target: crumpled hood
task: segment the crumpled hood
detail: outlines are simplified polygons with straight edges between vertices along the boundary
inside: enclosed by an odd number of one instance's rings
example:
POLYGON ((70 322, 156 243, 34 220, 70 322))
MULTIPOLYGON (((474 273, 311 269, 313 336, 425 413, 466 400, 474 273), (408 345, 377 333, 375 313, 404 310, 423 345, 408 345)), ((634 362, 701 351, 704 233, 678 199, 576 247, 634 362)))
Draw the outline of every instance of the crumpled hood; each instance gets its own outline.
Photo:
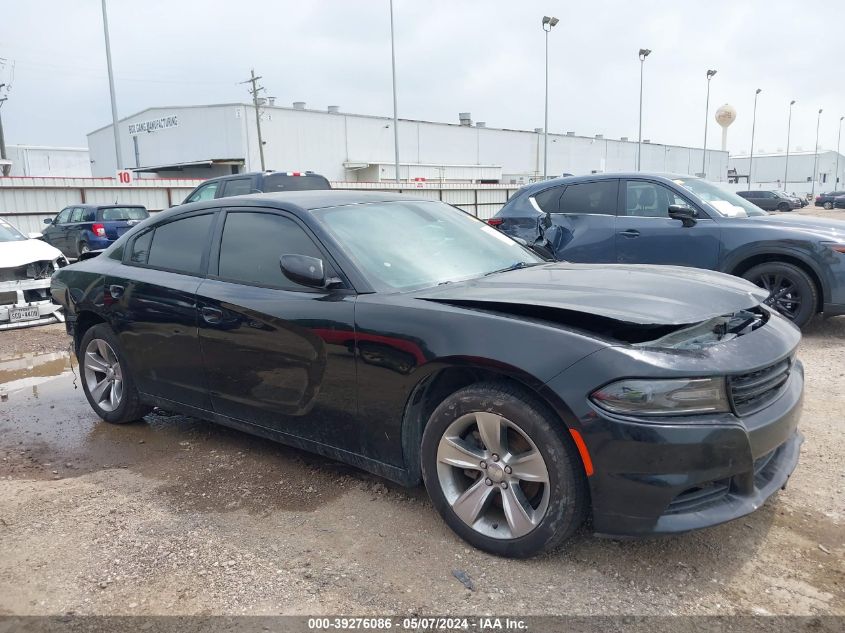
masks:
POLYGON ((787 214, 779 214, 754 217, 749 219, 769 224, 775 224, 804 231, 818 236, 822 239, 845 242, 845 222, 838 219, 821 218, 787 214))
POLYGON ((0 242, 0 268, 12 268, 22 266, 32 262, 45 260, 52 261, 62 257, 62 253, 56 248, 40 240, 30 239, 25 241, 16 241, 0 242))
POLYGON ((579 312, 642 325, 680 325, 696 323, 759 305, 768 296, 766 291, 740 278, 716 272, 675 266, 594 264, 576 264, 559 262, 525 268, 462 282, 456 282, 415 292, 415 296, 422 299, 482 307, 486 304, 523 304, 579 312))

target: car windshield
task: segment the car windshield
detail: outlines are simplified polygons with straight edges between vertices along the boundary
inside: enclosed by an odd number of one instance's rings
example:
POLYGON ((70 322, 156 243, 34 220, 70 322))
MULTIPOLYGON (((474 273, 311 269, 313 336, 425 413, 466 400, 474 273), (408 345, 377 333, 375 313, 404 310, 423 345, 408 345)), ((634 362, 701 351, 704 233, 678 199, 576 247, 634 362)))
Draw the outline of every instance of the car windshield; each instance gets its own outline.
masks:
POLYGON ((102 221, 114 221, 141 220, 146 219, 149 215, 146 209, 142 207, 114 207, 102 209, 102 221))
POLYGON ((782 190, 775 190, 773 191, 778 197, 783 198, 790 198, 794 197, 782 190))
POLYGON ((440 202, 410 201, 398 201, 360 204, 320 209, 313 212, 315 216, 342 247, 374 285, 393 290, 406 290, 431 286, 480 276, 505 269, 540 264, 543 260, 501 232, 468 214, 440 202))
POLYGON ((285 174, 278 173, 265 176, 263 188, 264 192, 300 191, 305 190, 327 190, 331 188, 326 178, 319 175, 289 176, 285 174))
POLYGON ((700 200, 705 202, 723 217, 742 217, 768 215, 767 213, 752 203, 736 194, 725 190, 701 178, 677 178, 672 181, 694 194, 700 200))
POLYGON ((0 242, 22 241, 26 241, 28 238, 21 233, 15 228, 9 224, 4 220, 0 219, 0 242))

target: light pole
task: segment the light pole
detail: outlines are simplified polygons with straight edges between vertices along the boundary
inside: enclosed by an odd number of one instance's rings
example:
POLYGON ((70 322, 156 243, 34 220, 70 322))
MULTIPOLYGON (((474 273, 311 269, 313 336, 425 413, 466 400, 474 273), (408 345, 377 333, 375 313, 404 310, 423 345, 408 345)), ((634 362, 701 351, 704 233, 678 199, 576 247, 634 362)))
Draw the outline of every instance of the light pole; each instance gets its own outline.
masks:
POLYGON ((789 105, 788 129, 787 134, 785 165, 784 186, 785 191, 788 181, 788 171, 789 149, 791 126, 791 118, 792 108, 796 101, 797 100, 792 100, 789 105))
POLYGON ((544 160, 543 173, 544 181, 548 176, 548 127, 549 95, 549 68, 548 45, 548 36, 551 29, 558 24, 559 20, 555 17, 544 16, 542 20, 542 27, 545 33, 545 105, 544 128, 544 160))
POLYGON ((752 187, 752 183, 751 176, 752 178, 753 158, 753 151, 755 131, 756 123, 756 115, 757 99, 762 89, 758 88, 755 93, 753 113, 752 126, 751 143, 749 167, 749 175, 748 182, 750 190, 752 187))
POLYGON ((841 116, 839 122, 839 127, 837 144, 836 165, 834 179, 834 190, 838 190, 839 174, 839 157, 842 127, 842 122, 845 116, 841 116))
POLYGON ((820 121, 820 117, 823 111, 821 108, 818 110, 817 125, 815 148, 814 165, 812 178, 811 193, 811 199, 814 197, 815 185, 817 175, 818 153, 818 142, 820 121))
POLYGON ((640 84, 639 109, 639 133, 638 140, 637 163, 637 171, 641 171, 641 155, 642 133, 642 114, 643 92, 643 74, 645 58, 652 52, 650 49, 639 49, 639 58, 641 63, 640 84))
POLYGON ((116 102, 110 45, 108 22, 107 15, 106 0, 101 0, 104 32, 106 55, 110 93, 113 124, 113 132, 116 161, 116 170, 120 170, 122 166, 121 149, 119 136, 117 108, 116 102))
POLYGON ((709 105, 710 83, 711 79, 718 71, 711 69, 706 72, 707 85, 706 102, 705 118, 704 137, 704 141, 702 163, 702 170, 701 174, 703 178, 706 177, 706 160, 707 140, 707 136, 709 112, 709 105))
POLYGON ((396 75, 395 49, 394 26, 393 0, 390 0, 390 23, 391 45, 392 81, 393 103, 394 142, 395 158, 395 179, 398 184, 400 181, 399 145, 398 132, 398 113, 397 98, 396 75))

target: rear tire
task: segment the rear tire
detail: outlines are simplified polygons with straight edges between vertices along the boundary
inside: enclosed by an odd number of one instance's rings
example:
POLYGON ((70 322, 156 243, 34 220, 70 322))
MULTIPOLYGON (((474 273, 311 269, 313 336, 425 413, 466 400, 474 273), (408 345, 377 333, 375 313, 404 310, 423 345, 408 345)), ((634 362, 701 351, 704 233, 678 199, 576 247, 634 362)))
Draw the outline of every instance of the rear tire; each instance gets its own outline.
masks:
POLYGON ((128 369, 122 349, 117 338, 108 325, 98 324, 87 330, 81 340, 78 354, 83 390, 93 410, 105 421, 116 424, 122 424, 138 420, 151 411, 150 407, 142 405, 132 376, 128 369))
POLYGON ((823 204, 823 208, 827 210, 830 210, 834 208, 834 206, 832 202, 824 202, 823 204))
POLYGON ((777 210, 781 212, 786 212, 791 211, 791 206, 787 203, 783 202, 778 205, 777 210))
POLYGON ((780 313, 799 327, 803 327, 812 317, 816 312, 818 301, 818 290, 812 279, 801 269, 795 265, 782 262, 767 262, 753 267, 744 273, 743 278, 769 291, 770 295, 765 303, 780 313))
POLYGON ((446 522, 456 533, 473 546, 496 555, 523 558, 558 547, 583 523, 589 506, 586 479, 580 457, 561 422, 527 391, 512 384, 488 382, 465 387, 447 398, 434 411, 423 433, 421 459, 423 479, 433 504, 446 522))

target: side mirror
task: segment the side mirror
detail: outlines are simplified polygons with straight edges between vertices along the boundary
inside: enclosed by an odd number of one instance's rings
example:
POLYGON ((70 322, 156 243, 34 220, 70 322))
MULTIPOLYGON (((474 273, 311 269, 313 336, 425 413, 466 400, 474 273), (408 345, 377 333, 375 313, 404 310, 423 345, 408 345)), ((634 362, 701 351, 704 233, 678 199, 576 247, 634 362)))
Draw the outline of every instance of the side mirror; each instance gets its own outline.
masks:
POLYGON ((289 254, 285 254, 280 257, 280 265, 282 273, 289 279, 298 284, 309 287, 322 288, 326 287, 326 281, 323 260, 305 255, 289 254))
POLYGON ((680 205, 670 205, 668 208, 668 214, 671 219, 681 220, 683 227, 690 227, 695 225, 697 221, 697 212, 692 208, 680 205))
POLYGON ((43 237, 42 233, 40 232, 29 232, 26 236, 30 239, 39 239, 43 237))
POLYGON ((50 218, 47 218, 43 220, 43 223, 46 225, 51 225, 54 223, 54 219, 50 218))

